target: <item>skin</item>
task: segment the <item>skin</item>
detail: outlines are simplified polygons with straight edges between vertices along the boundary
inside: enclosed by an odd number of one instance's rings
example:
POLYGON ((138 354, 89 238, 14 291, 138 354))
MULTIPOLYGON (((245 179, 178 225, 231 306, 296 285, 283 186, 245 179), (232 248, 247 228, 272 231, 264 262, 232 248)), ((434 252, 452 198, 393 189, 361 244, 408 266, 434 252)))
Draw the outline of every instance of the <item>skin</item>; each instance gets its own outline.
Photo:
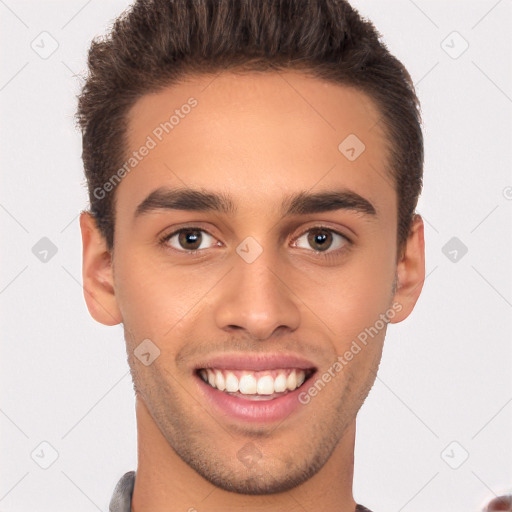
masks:
POLYGON ((137 150, 154 129, 192 96, 199 103, 117 186, 114 251, 110 253, 90 214, 81 212, 84 294, 90 314, 101 324, 124 326, 128 358, 135 386, 138 439, 138 466, 131 512, 210 511, 354 511, 356 504, 352 494, 356 415, 374 383, 381 356, 387 325, 306 405, 301 406, 283 421, 266 425, 244 422, 223 416, 198 396, 193 369, 198 360, 222 353, 295 353, 310 359, 321 373, 326 372, 360 334, 395 304, 393 323, 401 322, 410 314, 420 294, 425 275, 423 221, 416 215, 403 254, 396 254, 397 197, 384 170, 388 153, 387 141, 378 124, 379 114, 371 99, 358 90, 329 83, 292 71, 285 73, 201 76, 139 99, 128 117, 128 150, 137 150), (136 207, 154 189, 161 186, 202 188, 231 195, 238 211, 234 214, 163 209, 133 218, 136 207), (345 209, 283 218, 278 211, 285 196, 301 191, 318 192, 347 187, 372 203, 376 216, 345 209), (191 256, 187 240, 177 238, 159 246, 159 237, 186 226, 204 229, 199 255, 191 256), (348 134, 356 134, 367 148, 355 161, 349 161, 337 148, 348 134), (250 235, 264 250, 250 265, 236 253, 236 247, 250 235), (133 351, 147 337, 159 348, 160 354, 149 366, 143 365, 133 351), (307 234, 316 226, 325 226, 348 236, 352 243, 333 233, 322 251, 307 234), (249 468, 236 455, 246 445, 256 446, 262 457, 249 468))

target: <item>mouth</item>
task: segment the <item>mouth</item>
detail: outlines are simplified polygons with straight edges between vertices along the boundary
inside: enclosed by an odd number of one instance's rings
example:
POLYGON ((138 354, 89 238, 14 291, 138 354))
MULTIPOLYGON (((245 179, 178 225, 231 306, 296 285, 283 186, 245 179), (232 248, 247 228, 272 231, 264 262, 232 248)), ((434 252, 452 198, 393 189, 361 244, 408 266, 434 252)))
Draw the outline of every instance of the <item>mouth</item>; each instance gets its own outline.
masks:
POLYGON ((206 367, 196 369, 194 373, 202 396, 215 413, 229 419, 257 422, 269 422, 282 420, 289 416, 303 404, 298 397, 307 388, 306 383, 311 380, 316 373, 316 368, 280 368, 251 370, 243 369, 206 367))

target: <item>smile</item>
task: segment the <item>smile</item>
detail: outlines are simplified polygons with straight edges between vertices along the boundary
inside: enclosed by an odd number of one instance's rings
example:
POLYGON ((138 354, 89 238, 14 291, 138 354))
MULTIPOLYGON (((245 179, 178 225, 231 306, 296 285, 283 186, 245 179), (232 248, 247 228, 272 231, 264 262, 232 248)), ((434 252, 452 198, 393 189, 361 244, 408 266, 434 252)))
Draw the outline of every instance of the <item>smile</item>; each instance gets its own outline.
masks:
POLYGON ((244 395, 251 395, 246 398, 257 397, 270 399, 276 397, 299 388, 310 375, 313 370, 291 369, 264 370, 260 371, 232 370, 208 368, 199 370, 200 377, 213 388, 233 394, 244 395))
POLYGON ((288 368, 258 371, 229 369, 207 368, 200 368, 196 373, 202 395, 217 414, 221 413, 225 417, 247 421, 265 422, 283 420, 295 410, 303 406, 297 398, 305 383, 317 372, 313 369, 288 368))

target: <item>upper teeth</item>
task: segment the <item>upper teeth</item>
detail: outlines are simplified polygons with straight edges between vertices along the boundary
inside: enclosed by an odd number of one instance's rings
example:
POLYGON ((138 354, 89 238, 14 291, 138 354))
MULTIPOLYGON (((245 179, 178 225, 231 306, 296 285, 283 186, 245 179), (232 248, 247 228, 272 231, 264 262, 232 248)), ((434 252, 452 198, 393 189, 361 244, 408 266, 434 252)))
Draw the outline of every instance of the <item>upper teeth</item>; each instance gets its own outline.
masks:
POLYGON ((287 391, 292 391, 299 387, 305 381, 305 371, 298 369, 287 369, 259 371, 247 371, 212 369, 209 368, 200 370, 200 374, 203 380, 213 387, 222 391, 233 392, 239 392, 243 394, 248 394, 271 395, 275 393, 287 391))

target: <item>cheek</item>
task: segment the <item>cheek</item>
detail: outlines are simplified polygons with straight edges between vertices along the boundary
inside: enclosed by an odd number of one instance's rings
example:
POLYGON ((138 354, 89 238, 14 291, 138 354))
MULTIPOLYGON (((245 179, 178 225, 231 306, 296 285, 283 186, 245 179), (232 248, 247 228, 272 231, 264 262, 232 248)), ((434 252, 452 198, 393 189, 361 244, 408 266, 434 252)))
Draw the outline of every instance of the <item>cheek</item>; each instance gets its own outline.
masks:
POLYGON ((179 267, 150 255, 144 248, 127 251, 118 250, 115 265, 115 287, 116 299, 125 323, 138 337, 142 336, 159 340, 169 336, 170 329, 174 332, 187 322, 180 322, 184 317, 187 321, 196 314, 190 310, 200 306, 200 300, 207 292, 214 282, 212 276, 208 277, 199 272, 195 273, 191 267, 179 267))
MULTIPOLYGON (((326 322, 329 326, 345 344, 357 338, 362 331, 375 325, 380 318, 391 307, 392 287, 395 273, 392 258, 385 258, 382 252, 375 251, 359 258, 341 271, 338 278, 334 277, 328 292, 322 297, 318 297, 326 316, 326 322)), ((383 328, 380 320, 377 327, 383 328)))
POLYGON ((120 247, 115 257, 114 265, 115 291, 117 302, 122 314, 124 322, 140 331, 144 330, 143 335, 149 337, 151 332, 156 333, 161 328, 163 323, 170 321, 173 310, 172 304, 180 301, 180 297, 177 293, 177 287, 173 287, 169 280, 165 278, 162 269, 157 268, 152 260, 140 250, 122 251, 120 247))

